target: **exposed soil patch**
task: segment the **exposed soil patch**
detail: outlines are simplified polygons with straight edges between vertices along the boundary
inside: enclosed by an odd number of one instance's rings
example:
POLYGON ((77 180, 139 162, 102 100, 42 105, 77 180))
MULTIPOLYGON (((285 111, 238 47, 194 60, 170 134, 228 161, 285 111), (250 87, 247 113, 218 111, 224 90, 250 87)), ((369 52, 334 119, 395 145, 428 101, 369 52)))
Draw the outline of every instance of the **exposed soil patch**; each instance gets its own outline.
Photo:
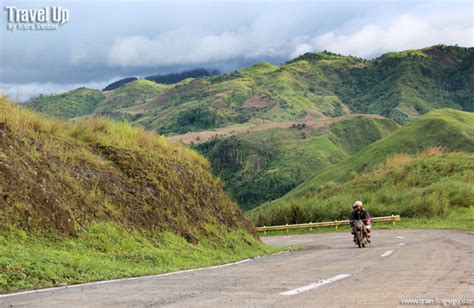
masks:
POLYGON ((245 108, 261 108, 269 106, 272 104, 272 100, 269 96, 262 94, 257 94, 245 100, 245 101, 242 106, 245 108))
POLYGON ((235 127, 227 127, 219 129, 197 132, 192 132, 181 135, 172 136, 167 139, 173 142, 181 142, 187 144, 193 143, 198 144, 206 142, 210 139, 217 136, 224 137, 229 137, 235 135, 243 135, 252 132, 278 128, 290 128, 294 125, 301 124, 306 124, 307 129, 316 129, 326 127, 334 123, 361 116, 378 119, 386 118, 382 115, 370 114, 350 114, 337 117, 327 117, 323 116, 318 118, 314 117, 307 117, 297 120, 281 122, 265 121, 259 124, 249 126, 235 127))

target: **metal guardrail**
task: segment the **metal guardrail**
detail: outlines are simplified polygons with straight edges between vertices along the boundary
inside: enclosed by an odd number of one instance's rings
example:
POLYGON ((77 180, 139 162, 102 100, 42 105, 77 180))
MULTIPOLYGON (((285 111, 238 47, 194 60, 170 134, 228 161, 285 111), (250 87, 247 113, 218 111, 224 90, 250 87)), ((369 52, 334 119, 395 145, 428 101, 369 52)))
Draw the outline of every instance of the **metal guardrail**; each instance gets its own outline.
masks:
MULTIPOLYGON (((267 231, 287 230, 287 234, 289 229, 295 229, 308 228, 312 231, 312 228, 323 227, 327 227, 334 226, 337 230, 340 225, 345 225, 349 224, 349 220, 337 220, 328 222, 323 222, 296 224, 290 224, 292 225, 286 224, 287 225, 269 226, 257 227, 256 230, 258 232, 264 232, 265 235, 267 231)), ((394 225, 396 221, 400 221, 400 215, 390 215, 392 216, 376 217, 371 217, 372 222, 392 222, 394 225)))

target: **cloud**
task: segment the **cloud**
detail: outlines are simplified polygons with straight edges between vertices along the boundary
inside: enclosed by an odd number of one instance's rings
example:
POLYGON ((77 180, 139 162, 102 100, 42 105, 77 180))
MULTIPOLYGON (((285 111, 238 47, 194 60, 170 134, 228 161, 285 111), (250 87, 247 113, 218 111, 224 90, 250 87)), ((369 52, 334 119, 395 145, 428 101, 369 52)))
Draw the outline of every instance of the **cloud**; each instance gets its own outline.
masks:
POLYGON ((157 66, 204 63, 212 61, 222 61, 234 59, 237 57, 245 57, 249 50, 244 50, 241 39, 238 33, 231 33, 227 32, 217 35, 208 35, 200 37, 194 37, 188 33, 180 31, 174 31, 153 39, 142 36, 135 36, 119 38, 116 40, 110 51, 108 60, 109 66, 128 67, 136 67, 152 65, 157 66))
POLYGON ((280 27, 284 25, 278 23, 267 16, 255 20, 251 25, 241 27, 235 30, 228 30, 224 29, 219 32, 207 32, 201 29, 193 29, 184 27, 164 32, 156 37, 138 36, 117 37, 108 54, 108 64, 112 67, 121 67, 164 66, 188 64, 189 65, 228 61, 239 59, 244 61, 253 59, 287 57, 288 51, 287 38, 292 34, 286 34, 289 30, 293 30, 297 23, 292 21, 287 22, 288 29, 282 31, 280 27))
POLYGON ((62 84, 48 82, 46 83, 28 83, 24 84, 20 83, 6 83, 0 82, 0 94, 5 94, 15 101, 24 102, 29 100, 42 94, 48 95, 51 94, 56 94, 66 92, 80 87, 84 87, 96 89, 102 89, 108 84, 118 79, 118 77, 104 82, 62 84))
POLYGON ((314 48, 311 45, 305 43, 297 45, 295 49, 290 56, 291 58, 295 58, 303 54, 313 51, 314 48))
POLYGON ((430 15, 416 15, 404 14, 395 18, 386 26, 381 24, 369 23, 349 33, 338 33, 338 30, 330 31, 312 38, 309 43, 314 49, 324 49, 343 54, 349 54, 366 58, 376 56, 388 51, 395 51, 421 48, 441 43, 446 44, 458 44, 462 46, 473 46, 473 40, 474 28, 471 13, 467 11, 459 11, 457 12, 441 12, 430 15))
POLYGON ((197 30, 185 27, 163 32, 156 37, 144 36, 125 36, 117 38, 108 53, 108 66, 121 68, 134 67, 181 65, 191 65, 240 60, 265 59, 291 59, 307 52, 325 50, 368 58, 374 57, 388 51, 420 48, 441 43, 473 46, 473 24, 471 12, 464 8, 447 11, 434 8, 430 10, 422 10, 412 13, 386 14, 380 18, 372 16, 355 16, 338 25, 333 26, 329 31, 321 31, 316 27, 306 31, 301 26, 303 17, 309 17, 301 12, 285 19, 281 14, 258 17, 249 26, 231 30, 224 29, 220 32, 212 32, 201 29, 197 30))
POLYGON ((86 61, 88 60, 90 56, 88 55, 86 50, 81 48, 72 48, 70 54, 70 63, 74 65, 79 65, 81 62, 86 61))

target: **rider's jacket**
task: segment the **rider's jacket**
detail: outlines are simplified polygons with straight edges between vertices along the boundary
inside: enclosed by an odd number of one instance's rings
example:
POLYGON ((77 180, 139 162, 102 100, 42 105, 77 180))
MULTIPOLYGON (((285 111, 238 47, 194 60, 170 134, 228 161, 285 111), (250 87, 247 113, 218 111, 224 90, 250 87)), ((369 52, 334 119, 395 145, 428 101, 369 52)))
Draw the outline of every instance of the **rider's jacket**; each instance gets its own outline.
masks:
POLYGON ((364 222, 371 218, 370 217, 369 213, 365 210, 363 209, 358 212, 356 211, 352 211, 351 215, 349 221, 350 219, 350 224, 353 225, 354 221, 357 220, 363 220, 364 222))

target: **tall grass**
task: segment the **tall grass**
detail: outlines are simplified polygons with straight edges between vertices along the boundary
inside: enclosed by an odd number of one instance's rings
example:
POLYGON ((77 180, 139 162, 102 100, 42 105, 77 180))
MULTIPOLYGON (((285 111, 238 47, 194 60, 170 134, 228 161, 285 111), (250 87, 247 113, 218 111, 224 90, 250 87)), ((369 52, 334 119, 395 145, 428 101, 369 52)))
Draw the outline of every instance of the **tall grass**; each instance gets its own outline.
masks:
POLYGON ((177 144, 172 145, 166 141, 166 137, 157 134, 146 130, 139 126, 134 126, 122 121, 112 121, 98 117, 90 117, 79 120, 71 121, 67 121, 31 112, 16 104, 11 103, 5 95, 0 98, 0 122, 6 123, 12 132, 16 134, 50 138, 55 138, 59 139, 64 138, 74 143, 92 145, 97 144, 110 145, 122 148, 147 151, 158 151, 164 154, 171 154, 176 158, 185 160, 192 159, 192 164, 197 164, 208 169, 208 162, 201 155, 187 147, 177 144))

